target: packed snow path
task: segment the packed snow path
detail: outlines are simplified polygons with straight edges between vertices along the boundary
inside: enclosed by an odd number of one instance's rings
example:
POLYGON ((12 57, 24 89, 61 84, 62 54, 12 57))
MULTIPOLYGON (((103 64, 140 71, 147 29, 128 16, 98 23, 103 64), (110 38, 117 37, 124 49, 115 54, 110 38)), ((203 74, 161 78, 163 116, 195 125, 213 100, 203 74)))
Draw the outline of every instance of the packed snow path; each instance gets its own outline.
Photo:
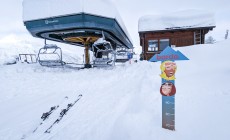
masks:
MULTIPOLYGON (((44 139, 48 139, 63 129, 65 129, 69 139, 75 139, 77 135, 80 139, 86 136, 85 131, 92 131, 93 135, 97 135, 106 126, 108 132, 110 126, 112 130, 113 123, 115 123, 117 117, 121 115, 127 107, 127 105, 133 97, 136 103, 138 103, 140 99, 138 93, 146 90, 149 81, 143 82, 145 76, 147 78, 148 71, 134 64, 131 68, 122 67, 111 70, 94 69, 78 71, 67 70, 47 68, 41 67, 38 65, 19 64, 3 68, 8 70, 4 71, 4 74, 9 86, 2 87, 7 98, 0 100, 3 104, 12 100, 16 100, 17 104, 16 106, 24 106, 22 111, 17 113, 22 114, 21 119, 12 119, 16 116, 20 116, 15 112, 12 116, 11 126, 17 124, 22 126, 13 128, 12 129, 13 133, 17 132, 19 135, 24 134, 33 129, 40 121, 41 114, 51 106, 56 104, 66 96, 72 97, 77 93, 84 93, 84 97, 74 113, 72 110, 53 130, 52 134, 45 135, 40 133, 38 137, 44 137, 44 139), (142 70, 142 74, 138 73, 132 73, 133 69, 137 69, 140 73, 142 70), (77 124, 79 128, 75 128, 68 124, 77 124), (73 129, 77 132, 73 135, 69 135, 73 129), (8 80, 15 77, 14 81, 8 80), (136 80, 140 81, 141 85, 139 85, 139 82, 135 82, 136 80), (133 96, 133 94, 137 94, 138 96, 133 96), (19 129, 24 126, 23 130, 19 129), (106 121, 105 118, 109 118, 106 121)), ((152 83, 154 86, 156 80, 152 76, 152 83)), ((16 107, 10 105, 9 107, 12 111, 16 107)), ((64 135, 59 138, 64 140, 64 135)), ((35 134, 32 138, 37 139, 35 134)), ((10 117, 3 117, 8 120, 10 117)), ((10 133, 8 137, 13 137, 10 133)), ((101 135, 102 139, 105 135, 101 135)), ((151 95, 151 91, 146 91, 150 93, 151 95)))

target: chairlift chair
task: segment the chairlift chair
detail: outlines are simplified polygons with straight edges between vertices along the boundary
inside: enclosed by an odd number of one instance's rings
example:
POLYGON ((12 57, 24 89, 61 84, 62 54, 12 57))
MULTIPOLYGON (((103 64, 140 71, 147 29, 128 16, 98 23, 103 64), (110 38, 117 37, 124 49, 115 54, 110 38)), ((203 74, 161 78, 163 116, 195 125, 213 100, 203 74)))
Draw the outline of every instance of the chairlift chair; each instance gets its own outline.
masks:
POLYGON ((96 67, 97 67, 114 66, 115 60, 115 54, 113 49, 110 43, 110 42, 107 41, 102 38, 99 38, 98 41, 95 42, 92 46, 92 50, 94 53, 93 66, 96 67))
POLYGON ((19 54, 19 61, 20 59, 21 63, 25 63, 24 62, 28 64, 32 64, 37 63, 37 59, 36 54, 19 54))
POLYGON ((129 59, 129 53, 131 53, 124 49, 121 50, 118 50, 116 54, 116 62, 120 63, 124 63, 128 61, 129 59))
POLYGON ((41 66, 46 66, 50 67, 55 66, 63 66, 65 64, 62 60, 62 52, 61 48, 56 45, 50 44, 51 45, 46 44, 44 47, 39 50, 38 57, 38 61, 41 66))

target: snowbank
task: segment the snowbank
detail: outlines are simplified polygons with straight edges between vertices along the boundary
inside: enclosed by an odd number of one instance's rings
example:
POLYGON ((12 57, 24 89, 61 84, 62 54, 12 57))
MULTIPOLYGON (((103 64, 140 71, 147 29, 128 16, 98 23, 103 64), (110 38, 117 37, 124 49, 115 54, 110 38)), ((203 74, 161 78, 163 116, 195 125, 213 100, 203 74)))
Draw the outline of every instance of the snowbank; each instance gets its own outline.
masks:
POLYGON ((139 23, 138 28, 139 32, 150 31, 170 30, 175 29, 191 28, 204 27, 210 27, 215 26, 215 22, 214 15, 215 14, 204 11, 196 10, 187 10, 183 11, 172 13, 165 15, 150 15, 144 16, 139 19, 139 23))
POLYGON ((0 65, 5 64, 10 64, 15 63, 19 56, 19 54, 26 54, 24 53, 30 54, 34 54, 36 53, 35 48, 37 47, 35 44, 34 48, 31 42, 30 42, 25 39, 22 38, 12 34, 13 35, 9 35, 3 38, 0 38, 0 65))
MULTIPOLYGON (((32 40, 34 39, 30 36, 17 36, 13 34, 12 34, 1 38, 0 39, 0 65, 11 64, 13 64, 17 62, 17 59, 19 59, 19 54, 35 54, 37 58, 37 54, 38 54, 40 47, 41 49, 44 45, 42 40, 42 42, 37 42, 32 40)), ((77 63, 81 64, 83 63, 83 59, 84 49, 79 47, 69 45, 58 43, 57 44, 60 48, 61 46, 61 48, 63 52, 63 61, 70 63, 77 63)))
MULTIPOLYGON (((55 69, 42 67, 38 65, 33 65, 19 64, 11 66, 0 66, 0 78, 1 82, 0 87, 1 92, 0 97, 0 110, 1 114, 0 125, 0 139, 9 140, 20 139, 24 134, 28 140, 93 140, 151 140, 155 139, 166 140, 214 140, 219 139, 224 140, 228 140, 230 136, 229 130, 230 100, 229 74, 230 70, 229 60, 230 40, 226 40, 215 44, 205 45, 198 45, 179 48, 190 60, 177 62, 176 85, 177 89, 176 98, 176 131, 170 131, 161 128, 161 95, 159 91, 161 83, 160 72, 160 63, 152 63, 144 61, 133 65, 127 64, 122 67, 118 67, 109 70, 99 69, 91 69, 78 71, 67 69, 55 69), (68 102, 76 98, 79 94, 83 95, 82 99, 76 104, 58 124, 54 126, 50 134, 44 134, 44 131, 50 124, 45 124, 38 129, 36 133, 31 132, 39 125, 42 113, 48 111, 50 107, 62 103, 65 96, 69 96, 68 102)), ((55 117, 50 116, 49 121, 51 123, 55 121, 55 117)))

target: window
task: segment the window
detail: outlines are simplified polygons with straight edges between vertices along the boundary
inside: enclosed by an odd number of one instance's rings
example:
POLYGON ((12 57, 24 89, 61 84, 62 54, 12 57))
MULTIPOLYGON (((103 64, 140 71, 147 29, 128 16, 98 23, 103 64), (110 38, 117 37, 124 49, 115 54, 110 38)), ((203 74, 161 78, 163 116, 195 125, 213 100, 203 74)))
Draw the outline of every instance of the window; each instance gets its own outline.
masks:
POLYGON ((166 47, 170 46, 169 39, 160 39, 159 45, 160 43, 159 47, 160 45, 160 51, 163 51, 166 47))
POLYGON ((153 40, 148 40, 148 51, 150 52, 154 52, 163 51, 166 47, 170 46, 170 40, 168 39, 157 39, 153 40))
POLYGON ((148 43, 148 51, 158 51, 158 40, 149 40, 148 43))

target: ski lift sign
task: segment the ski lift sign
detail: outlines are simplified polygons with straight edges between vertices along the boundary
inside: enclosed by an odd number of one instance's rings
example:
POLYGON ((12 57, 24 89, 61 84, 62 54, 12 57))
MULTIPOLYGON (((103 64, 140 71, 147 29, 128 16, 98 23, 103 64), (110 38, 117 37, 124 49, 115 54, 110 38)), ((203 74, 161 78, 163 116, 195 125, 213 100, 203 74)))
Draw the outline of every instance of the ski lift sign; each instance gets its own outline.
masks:
POLYGON ((175 75, 177 68, 175 61, 182 60, 190 60, 179 51, 176 51, 170 47, 168 47, 165 49, 159 54, 154 55, 149 61, 154 62, 160 61, 162 62, 160 67, 161 71, 161 75, 160 75, 162 79, 162 83, 160 88, 160 92, 162 96, 162 128, 168 129, 171 130, 175 130, 175 96, 176 92, 175 81, 175 75))

